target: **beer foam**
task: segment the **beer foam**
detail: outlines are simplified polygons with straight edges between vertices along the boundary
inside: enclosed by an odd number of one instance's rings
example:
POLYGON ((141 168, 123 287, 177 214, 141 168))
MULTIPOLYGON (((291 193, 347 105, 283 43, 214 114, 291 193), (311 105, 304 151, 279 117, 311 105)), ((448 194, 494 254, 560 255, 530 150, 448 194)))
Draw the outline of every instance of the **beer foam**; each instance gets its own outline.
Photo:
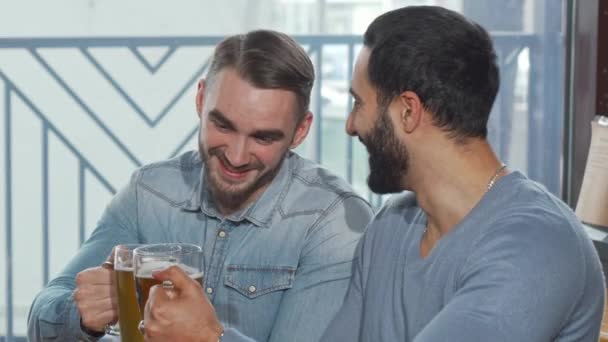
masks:
POLYGON ((184 264, 167 261, 155 261, 142 264, 138 269, 136 276, 142 278, 152 278, 152 273, 156 271, 160 271, 174 265, 179 267, 192 278, 202 277, 204 273, 197 269, 184 264))
POLYGON ((133 268, 131 265, 119 265, 114 267, 114 270, 117 271, 133 272, 134 269, 133 268))

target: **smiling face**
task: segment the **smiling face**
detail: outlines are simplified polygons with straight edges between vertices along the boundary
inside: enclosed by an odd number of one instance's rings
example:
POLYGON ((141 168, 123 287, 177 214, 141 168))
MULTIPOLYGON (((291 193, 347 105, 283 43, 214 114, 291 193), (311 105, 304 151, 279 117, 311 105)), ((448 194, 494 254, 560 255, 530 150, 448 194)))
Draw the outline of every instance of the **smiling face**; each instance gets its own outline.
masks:
POLYGON ((199 150, 206 169, 205 177, 215 201, 221 211, 225 213, 240 209, 259 197, 277 173, 287 152, 301 143, 307 134, 313 117, 309 113, 298 123, 296 119, 297 101, 294 93, 286 90, 257 88, 244 79, 232 68, 227 68, 217 72, 207 90, 202 83, 197 96, 197 107, 200 117, 199 150))
POLYGON ((407 173, 409 168, 409 154, 406 146, 397 138, 394 125, 390 117, 388 105, 379 105, 377 99, 377 92, 370 84, 367 74, 367 68, 370 52, 368 48, 363 48, 357 59, 354 70, 351 89, 350 91, 355 101, 346 123, 346 130, 349 135, 356 136, 366 146, 369 156, 369 175, 367 180, 369 188, 374 192, 380 194, 393 193, 403 191, 402 180, 407 173))

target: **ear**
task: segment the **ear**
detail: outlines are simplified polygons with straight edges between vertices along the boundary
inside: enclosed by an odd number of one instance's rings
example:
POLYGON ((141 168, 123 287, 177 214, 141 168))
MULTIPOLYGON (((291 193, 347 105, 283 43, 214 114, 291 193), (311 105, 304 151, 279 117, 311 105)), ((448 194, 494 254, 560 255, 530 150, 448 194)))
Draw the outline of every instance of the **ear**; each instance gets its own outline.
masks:
POLYGON ((303 119, 301 120, 296 128, 295 132, 290 148, 293 149, 300 145, 303 141, 307 135, 310 129, 313 119, 313 115, 309 110, 305 114, 303 119))
POLYGON ((200 118, 202 113, 202 112, 204 97, 205 81, 206 80, 202 79, 198 81, 197 86, 197 91, 195 99, 196 109, 198 117, 200 118))
POLYGON ((396 106, 399 113, 399 119, 403 130, 407 133, 412 133, 420 125, 424 110, 423 105, 417 94, 411 91, 405 91, 396 98, 396 106))

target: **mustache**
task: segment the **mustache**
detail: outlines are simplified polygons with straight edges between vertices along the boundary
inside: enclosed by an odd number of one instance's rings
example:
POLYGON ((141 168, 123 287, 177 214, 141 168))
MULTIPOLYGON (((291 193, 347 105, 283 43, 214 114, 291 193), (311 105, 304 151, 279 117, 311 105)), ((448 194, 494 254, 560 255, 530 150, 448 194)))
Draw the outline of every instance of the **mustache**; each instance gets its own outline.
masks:
POLYGON ((222 164, 227 169, 231 172, 239 173, 241 172, 245 172, 253 170, 263 170, 263 165, 256 158, 253 162, 240 166, 236 167, 232 165, 226 156, 224 152, 217 148, 215 148, 208 151, 209 157, 213 156, 217 157, 222 164))

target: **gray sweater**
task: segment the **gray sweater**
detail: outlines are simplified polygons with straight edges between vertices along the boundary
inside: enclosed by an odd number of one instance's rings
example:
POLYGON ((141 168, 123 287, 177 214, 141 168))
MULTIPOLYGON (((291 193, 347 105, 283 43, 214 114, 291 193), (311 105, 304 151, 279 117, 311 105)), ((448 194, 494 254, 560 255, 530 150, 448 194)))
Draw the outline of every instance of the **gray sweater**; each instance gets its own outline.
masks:
POLYGON ((349 290, 343 306, 325 334, 323 341, 409 341, 424 342, 451 341, 597 341, 603 310, 605 284, 598 255, 575 215, 565 204, 519 172, 513 172, 499 180, 466 217, 437 243, 426 258, 421 258, 419 252, 420 241, 426 222, 426 216, 418 206, 412 193, 395 195, 377 215, 370 225, 358 248, 349 290))

